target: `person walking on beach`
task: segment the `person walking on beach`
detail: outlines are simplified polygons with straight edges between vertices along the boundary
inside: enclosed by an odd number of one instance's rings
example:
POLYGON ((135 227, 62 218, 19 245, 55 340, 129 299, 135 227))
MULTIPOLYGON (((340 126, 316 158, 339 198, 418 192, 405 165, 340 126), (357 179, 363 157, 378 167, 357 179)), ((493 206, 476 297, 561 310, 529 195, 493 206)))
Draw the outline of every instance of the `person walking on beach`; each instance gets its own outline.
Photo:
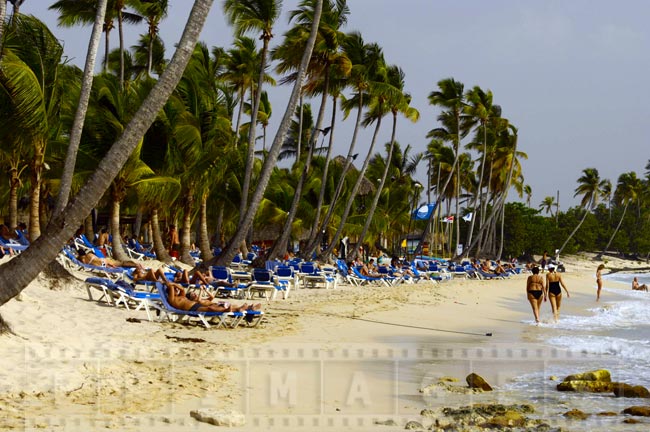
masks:
POLYGON ((174 224, 169 225, 168 237, 169 251, 170 255, 174 258, 180 258, 180 242, 178 233, 174 224))
POLYGON ((536 266, 532 268, 532 275, 528 276, 526 286, 527 298, 532 308, 537 325, 540 322, 539 317, 539 313, 542 302, 547 300, 547 294, 544 279, 539 273, 540 271, 539 267, 536 266))
POLYGON ((544 273, 548 260, 548 252, 545 250, 543 253, 543 255, 540 264, 541 268, 541 272, 544 273))
POLYGON ((602 271, 605 267, 605 265, 604 264, 600 264, 597 268, 596 274, 597 290, 597 302, 599 301, 602 287, 603 284, 602 279, 602 271))
POLYGON ((564 283, 560 274, 555 271, 555 265, 551 263, 548 266, 548 272, 546 278, 548 294, 548 297, 553 313, 555 323, 558 321, 562 297, 561 287, 564 288, 568 299, 570 295, 564 283))

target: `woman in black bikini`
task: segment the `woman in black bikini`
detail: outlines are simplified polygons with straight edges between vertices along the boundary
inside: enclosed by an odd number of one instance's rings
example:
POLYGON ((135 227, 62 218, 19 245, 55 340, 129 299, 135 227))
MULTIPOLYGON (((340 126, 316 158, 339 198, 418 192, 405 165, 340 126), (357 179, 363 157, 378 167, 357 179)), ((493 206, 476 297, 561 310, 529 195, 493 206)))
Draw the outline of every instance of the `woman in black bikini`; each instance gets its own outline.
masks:
POLYGON ((555 266, 552 264, 548 264, 548 272, 546 278, 549 301, 551 305, 555 322, 557 322, 559 318, 559 314, 562 298, 562 294, 561 287, 564 288, 568 299, 570 297, 569 293, 560 275, 555 270, 555 266))
POLYGON ((532 274, 527 279, 526 292, 527 290, 527 298, 531 305, 534 315, 536 323, 539 323, 539 313, 542 302, 547 300, 545 283, 543 277, 539 273, 539 267, 536 266, 532 268, 532 274))

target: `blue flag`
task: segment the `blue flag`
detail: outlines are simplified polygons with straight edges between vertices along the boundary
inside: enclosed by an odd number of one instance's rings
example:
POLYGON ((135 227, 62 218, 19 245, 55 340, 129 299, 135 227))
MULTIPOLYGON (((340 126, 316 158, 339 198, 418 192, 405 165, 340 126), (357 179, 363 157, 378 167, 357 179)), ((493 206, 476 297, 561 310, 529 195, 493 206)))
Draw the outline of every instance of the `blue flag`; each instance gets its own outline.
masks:
POLYGON ((428 220, 436 206, 436 204, 434 203, 429 203, 423 205, 416 210, 412 215, 412 219, 419 220, 428 220))

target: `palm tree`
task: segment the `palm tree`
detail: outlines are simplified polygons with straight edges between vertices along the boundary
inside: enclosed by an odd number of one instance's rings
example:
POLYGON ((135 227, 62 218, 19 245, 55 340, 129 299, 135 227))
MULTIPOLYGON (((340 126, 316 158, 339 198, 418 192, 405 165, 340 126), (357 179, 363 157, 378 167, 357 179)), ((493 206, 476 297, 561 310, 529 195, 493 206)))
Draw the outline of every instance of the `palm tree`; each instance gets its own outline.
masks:
POLYGON ((133 4, 134 9, 142 16, 146 19, 148 30, 147 38, 148 46, 148 55, 146 65, 146 70, 147 76, 151 76, 154 60, 154 44, 159 38, 159 23, 167 16, 168 10, 168 0, 144 0, 133 4))
POLYGON ((25 0, 9 0, 12 4, 13 8, 11 22, 12 27, 15 23, 16 18, 19 16, 20 12, 20 8, 22 4, 23 4, 25 0))
POLYGON ((353 105, 356 105, 357 114, 355 124, 344 167, 342 173, 339 177, 333 199, 319 229, 318 234, 307 247, 304 253, 310 255, 321 242, 323 233, 327 228, 343 189, 346 180, 346 176, 356 156, 355 151, 357 138, 363 115, 363 108, 365 104, 364 95, 367 91, 371 80, 370 76, 375 67, 380 64, 381 52, 373 52, 373 46, 365 43, 360 33, 352 32, 346 36, 343 42, 343 49, 352 66, 347 82, 348 86, 353 87, 354 95, 350 100, 346 101, 344 109, 347 117, 350 113, 353 105))
POLYGON ((601 189, 601 196, 607 203, 607 205, 609 213, 609 217, 611 220, 612 206, 612 198, 613 194, 612 185, 611 181, 608 179, 604 179, 603 185, 601 189))
POLYGON ((43 236, 33 242, 29 248, 11 261, 0 267, 0 305, 5 303, 20 293, 57 254, 106 190, 117 173, 126 161, 158 113, 178 82, 192 53, 192 49, 199 36, 213 0, 195 0, 192 10, 177 49, 171 62, 119 139, 103 159, 92 176, 61 214, 55 215, 53 223, 49 224, 43 236))
POLYGON ((548 196, 544 198, 540 204, 539 209, 550 215, 552 217, 554 217, 553 208, 557 207, 556 206, 556 202, 554 197, 552 196, 548 196))
MULTIPOLYGON (((412 97, 404 92, 404 72, 398 67, 394 65, 387 68, 387 81, 388 87, 384 90, 388 93, 387 104, 393 117, 391 139, 388 147, 385 168, 374 196, 363 228, 359 237, 358 243, 363 244, 365 237, 375 213, 391 164, 396 143, 395 139, 396 135, 397 123, 398 114, 402 114, 408 119, 416 123, 419 119, 419 112, 414 108, 409 105, 412 97)), ((354 253, 358 253, 358 247, 354 253)))
POLYGON ((102 32, 101 27, 104 21, 107 4, 107 0, 100 0, 97 5, 97 13, 89 43, 83 77, 80 97, 73 124, 70 133, 70 141, 64 168, 60 184, 59 194, 55 205, 54 214, 58 214, 67 205, 74 172, 74 168, 84 122, 92 89, 92 85, 94 74, 95 62, 102 32))
POLYGON ((603 250, 597 257, 600 258, 608 250, 622 223, 629 205, 632 202, 638 200, 643 190, 643 183, 637 176, 635 172, 627 172, 629 173, 624 173, 619 176, 615 193, 615 198, 618 204, 624 204, 622 215, 615 229, 606 246, 603 250))
POLYGON ((248 197, 254 160, 256 129, 258 112, 261 98, 262 84, 264 80, 266 68, 266 60, 270 41, 273 36, 272 30, 275 23, 280 14, 282 1, 278 0, 224 0, 224 11, 228 20, 229 24, 233 25, 236 36, 240 37, 249 32, 261 32, 260 38, 263 43, 260 59, 259 72, 257 82, 257 88, 254 95, 248 140, 247 160, 242 189, 242 196, 240 206, 240 221, 241 221, 249 205, 248 197))
POLYGON ((601 180, 597 169, 593 168, 587 168, 583 170, 583 175, 578 180, 578 186, 575 190, 574 197, 582 195, 582 197, 580 205, 585 209, 585 213, 581 220, 559 249, 558 254, 559 256, 568 243, 571 238, 573 237, 584 221, 589 213, 597 203, 602 189, 605 184, 604 180, 601 180))
MULTIPOLYGON (((122 89, 124 82, 124 54, 125 50, 123 32, 123 23, 136 24, 141 22, 143 18, 139 15, 125 10, 125 7, 133 3, 140 3, 136 0, 109 0, 105 17, 103 29, 105 36, 105 55, 104 70, 107 71, 110 50, 109 49, 109 38, 110 32, 114 27, 113 21, 117 19, 118 24, 120 59, 120 86, 122 89)), ((79 24, 84 25, 94 23, 97 11, 97 0, 58 0, 48 8, 51 10, 57 10, 60 14, 58 21, 59 25, 67 27, 71 27, 79 24)))
POLYGON ((526 196, 526 205, 529 209, 530 208, 530 204, 532 197, 532 187, 528 184, 527 183, 524 187, 524 193, 526 196))
MULTIPOLYGON (((256 49, 254 39, 240 35, 233 43, 234 47, 227 51, 224 63, 224 70, 220 73, 219 78, 229 83, 235 90, 238 96, 239 102, 239 108, 237 112, 235 131, 238 140, 239 137, 242 113, 244 110, 246 91, 250 88, 251 92, 251 100, 253 97, 255 80, 255 76, 258 72, 258 65, 260 62, 259 54, 256 49)), ((268 82, 269 77, 265 78, 268 82)))
POLYGON ((15 24, 5 41, 5 54, 2 59, 3 65, 0 71, 0 87, 10 95, 11 117, 3 119, 7 124, 2 127, 10 128, 19 139, 32 145, 25 147, 28 151, 30 182, 30 212, 29 231, 31 240, 39 237, 41 232, 39 214, 41 199, 41 188, 45 163, 45 155, 48 142, 56 132, 59 119, 63 88, 63 84, 59 78, 63 48, 59 42, 44 24, 33 17, 21 15, 15 19, 15 24))
POLYGON ((287 106, 268 154, 264 162, 259 176, 258 183, 242 220, 229 245, 223 253, 217 258, 216 262, 223 264, 229 263, 235 255, 237 249, 252 226, 254 217, 260 204, 285 139, 299 96, 304 76, 315 42, 322 9, 323 0, 316 0, 314 11, 314 22, 311 30, 310 37, 307 41, 300 66, 298 70, 297 78, 287 106))
MULTIPOLYGON (((477 136, 482 131, 482 145, 479 181, 478 185, 475 191, 473 201, 471 206, 475 214, 470 223, 468 234, 467 244, 471 245, 475 222, 480 214, 482 221, 485 204, 483 189, 483 182, 485 171, 486 160, 488 152, 488 129, 493 123, 495 119, 501 117, 501 107, 497 105, 493 104, 493 93, 489 90, 486 92, 476 85, 471 91, 467 92, 466 97, 469 103, 465 108, 465 112, 474 122, 478 123, 477 136), (477 212, 477 205, 479 197, 483 200, 479 207, 481 211, 477 212)), ((466 249, 466 257, 469 253, 469 249, 466 249)))

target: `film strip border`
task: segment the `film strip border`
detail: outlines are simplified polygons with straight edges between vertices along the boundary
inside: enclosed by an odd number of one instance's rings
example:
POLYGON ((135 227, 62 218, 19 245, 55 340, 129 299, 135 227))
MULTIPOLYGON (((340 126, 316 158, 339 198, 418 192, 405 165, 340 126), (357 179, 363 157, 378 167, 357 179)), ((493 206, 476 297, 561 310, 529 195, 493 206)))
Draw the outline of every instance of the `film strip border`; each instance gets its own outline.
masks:
MULTIPOLYGON (((490 345, 482 344, 475 346, 448 344, 444 347, 414 347, 408 344, 381 345, 365 344, 339 345, 335 348, 311 344, 297 343, 295 344, 277 344, 267 347, 215 350, 212 360, 219 361, 234 361, 251 360, 255 361, 276 360, 348 360, 352 361, 387 360, 417 360, 426 361, 449 360, 521 360, 528 359, 551 360, 563 360, 596 359, 609 355, 605 353, 600 354, 588 353, 579 350, 559 349, 530 344, 496 344, 490 345)), ((130 347, 111 347, 99 343, 95 346, 83 349, 53 348, 47 345, 24 344, 25 362, 40 361, 121 359, 126 360, 174 360, 177 350, 172 347, 168 349, 147 349, 146 344, 130 347)))

